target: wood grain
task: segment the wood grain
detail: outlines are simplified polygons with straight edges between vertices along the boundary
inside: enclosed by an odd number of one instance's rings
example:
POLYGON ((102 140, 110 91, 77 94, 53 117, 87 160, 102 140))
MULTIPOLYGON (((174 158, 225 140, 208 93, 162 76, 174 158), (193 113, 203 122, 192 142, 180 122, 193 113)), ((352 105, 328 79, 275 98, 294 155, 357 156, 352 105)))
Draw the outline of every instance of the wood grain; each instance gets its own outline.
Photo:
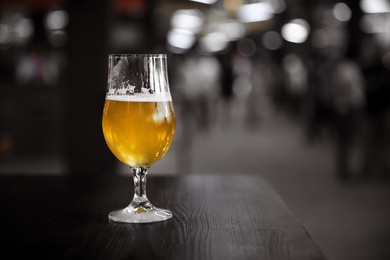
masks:
POLYGON ((112 210, 124 207, 129 203, 133 194, 133 186, 130 178, 116 176, 22 177, 0 176, 2 241, 4 253, 9 253, 16 259, 22 257, 38 257, 42 259, 295 259, 299 260, 312 259, 325 259, 324 255, 303 227, 291 213, 275 190, 263 178, 243 175, 215 176, 188 175, 175 177, 149 177, 147 190, 149 199, 156 206, 169 209, 173 212, 174 218, 164 222, 148 224, 121 224, 108 221, 107 214, 112 210))

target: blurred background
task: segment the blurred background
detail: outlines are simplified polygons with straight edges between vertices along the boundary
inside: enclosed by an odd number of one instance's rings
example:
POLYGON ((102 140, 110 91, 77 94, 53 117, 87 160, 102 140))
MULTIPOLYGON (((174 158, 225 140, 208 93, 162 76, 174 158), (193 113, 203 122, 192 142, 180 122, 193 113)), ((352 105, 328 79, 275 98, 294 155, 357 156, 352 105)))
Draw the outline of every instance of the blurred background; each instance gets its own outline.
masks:
POLYGON ((0 0, 0 174, 56 175, 75 174, 128 174, 128 169, 114 158, 106 146, 101 129, 101 119, 107 80, 107 54, 112 53, 164 53, 168 55, 169 77, 177 120, 177 132, 170 151, 151 170, 151 175, 214 174, 260 174, 273 185, 322 249, 329 259, 390 259, 390 186, 389 182, 390 146, 390 0, 197 0, 101 0, 0 0))

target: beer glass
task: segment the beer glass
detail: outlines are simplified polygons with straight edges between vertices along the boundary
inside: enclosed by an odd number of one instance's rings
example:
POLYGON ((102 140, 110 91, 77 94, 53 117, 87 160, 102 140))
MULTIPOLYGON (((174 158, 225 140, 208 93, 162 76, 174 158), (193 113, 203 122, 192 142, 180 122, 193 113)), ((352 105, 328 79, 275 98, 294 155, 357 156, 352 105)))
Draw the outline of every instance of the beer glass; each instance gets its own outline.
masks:
POLYGON ((163 221, 172 217, 172 213, 168 210, 154 207, 146 196, 146 181, 148 171, 151 165, 159 160, 168 150, 172 142, 176 126, 176 121, 169 86, 167 72, 167 58, 165 54, 110 54, 108 58, 108 84, 102 119, 102 127, 105 140, 109 148, 119 161, 129 166, 134 178, 134 194, 132 202, 126 207, 109 213, 109 219, 116 222, 131 223, 145 223, 163 221))

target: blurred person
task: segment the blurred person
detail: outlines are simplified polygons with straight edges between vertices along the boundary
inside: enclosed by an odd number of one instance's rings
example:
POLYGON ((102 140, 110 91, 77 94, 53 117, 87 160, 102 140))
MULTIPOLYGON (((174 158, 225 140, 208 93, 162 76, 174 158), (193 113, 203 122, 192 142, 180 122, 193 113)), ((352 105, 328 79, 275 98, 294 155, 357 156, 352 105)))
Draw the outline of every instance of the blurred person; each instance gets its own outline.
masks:
POLYGON ((332 45, 326 46, 317 50, 313 59, 311 81, 312 85, 311 94, 314 99, 312 106, 313 112, 309 121, 309 140, 315 140, 322 134, 321 130, 325 130, 333 142, 335 150, 335 168, 338 179, 344 181, 349 180, 352 176, 353 172, 352 163, 355 158, 354 150, 361 128, 361 119, 365 104, 364 92, 365 80, 360 66, 353 60, 346 57, 347 52, 347 43, 343 36, 344 31, 340 31, 339 37, 334 38, 332 45))
POLYGON ((216 105, 220 96, 220 80, 221 68, 217 59, 213 56, 205 56, 194 52, 191 53, 184 59, 182 64, 178 68, 180 77, 178 83, 181 87, 181 96, 184 102, 185 114, 193 118, 196 128, 200 130, 208 130, 215 120, 216 112, 216 105))
POLYGON ((324 57, 320 55, 317 57, 313 55, 309 72, 309 77, 308 102, 306 114, 306 131, 308 142, 314 142, 320 139, 324 134, 328 134, 329 127, 331 123, 332 117, 330 84, 330 80, 332 72, 332 64, 324 61, 324 57))
POLYGON ((336 175, 339 179, 344 181, 350 179, 352 172, 352 154, 356 139, 359 133, 361 120, 361 116, 364 110, 364 78, 358 65, 353 61, 342 58, 335 58, 316 65, 312 81, 311 95, 313 99, 311 107, 311 114, 308 121, 308 135, 309 141, 315 141, 325 133, 334 142, 335 150, 335 165, 336 175))
POLYGON ((301 116, 303 113, 306 97, 308 90, 308 69, 303 59, 299 56, 295 54, 290 53, 285 56, 282 61, 283 70, 286 76, 285 79, 285 85, 287 94, 290 101, 290 107, 293 113, 299 116, 301 116))
POLYGON ((308 61, 309 76, 308 97, 307 107, 305 109, 305 113, 307 120, 307 137, 310 142, 316 141, 323 137, 327 137, 332 134, 331 131, 334 121, 333 96, 331 87, 333 74, 338 63, 346 56, 349 42, 347 38, 348 32, 346 27, 341 24, 332 14, 333 4, 329 3, 318 3, 313 6, 311 14, 311 29, 313 33, 311 36, 312 49, 308 61))
POLYGON ((192 167, 191 164, 191 153, 194 135, 200 133, 206 133, 215 122, 217 102, 220 96, 220 87, 221 67, 215 56, 205 56, 201 55, 192 49, 191 52, 183 55, 176 60, 175 65, 175 71, 173 79, 173 87, 177 100, 181 101, 179 114, 178 112, 179 127, 181 126, 179 138, 179 147, 178 172, 190 172, 192 167))
POLYGON ((259 126, 263 119, 272 113, 274 108, 274 99, 275 91, 281 82, 280 72, 273 58, 265 52, 258 51, 250 56, 244 56, 238 53, 234 54, 232 62, 232 114, 241 125, 250 130, 256 130, 259 126))
MULTIPOLYGON (((232 116, 243 126, 246 122, 245 118, 250 114, 251 106, 254 104, 250 101, 253 97, 253 88, 254 88, 252 80, 253 68, 253 64, 252 60, 248 57, 243 56, 238 53, 234 55, 233 64, 233 83, 232 83, 234 99, 232 111, 232 116)), ((255 111, 251 111, 252 113, 255 111)))
POLYGON ((279 69, 273 57, 266 51, 258 51, 252 58, 252 71, 250 76, 250 80, 252 84, 252 89, 250 97, 248 99, 246 121, 246 125, 251 129, 256 129, 264 118, 273 113, 275 104, 273 98, 276 90, 281 86, 278 85, 282 84, 283 78, 279 69))
POLYGON ((367 132, 365 140, 364 155, 362 162, 361 175, 364 180, 377 176, 385 180, 389 180, 390 162, 390 77, 390 71, 384 67, 382 60, 383 55, 385 51, 375 42, 373 38, 367 38, 363 41, 361 55, 364 74, 367 80, 365 92, 366 100, 367 132))
POLYGON ((352 159, 354 145, 359 133, 362 113, 365 105, 364 98, 364 81, 362 73, 359 66, 353 61, 345 59, 340 59, 334 66, 334 71, 331 80, 332 104, 334 118, 333 121, 336 143, 336 172, 339 179, 344 180, 350 179, 352 174, 352 159))
POLYGON ((231 114, 231 108, 233 100, 233 78, 234 80, 233 71, 233 56, 231 51, 226 53, 217 55, 220 64, 221 70, 221 77, 220 81, 221 93, 218 116, 222 126, 226 126, 230 124, 231 114))

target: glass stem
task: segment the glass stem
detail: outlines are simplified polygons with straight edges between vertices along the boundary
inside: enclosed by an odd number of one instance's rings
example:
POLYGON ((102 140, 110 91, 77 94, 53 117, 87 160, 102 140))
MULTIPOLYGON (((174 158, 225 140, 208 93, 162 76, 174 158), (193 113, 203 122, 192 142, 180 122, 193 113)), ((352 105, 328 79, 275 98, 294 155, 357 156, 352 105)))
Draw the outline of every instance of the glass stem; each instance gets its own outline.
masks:
POLYGON ((131 170, 133 174, 134 184, 134 195, 133 200, 131 204, 131 207, 135 208, 139 208, 141 207, 145 210, 149 210, 153 207, 150 203, 146 195, 146 187, 147 175, 148 169, 151 167, 147 166, 145 167, 130 167, 131 170))

